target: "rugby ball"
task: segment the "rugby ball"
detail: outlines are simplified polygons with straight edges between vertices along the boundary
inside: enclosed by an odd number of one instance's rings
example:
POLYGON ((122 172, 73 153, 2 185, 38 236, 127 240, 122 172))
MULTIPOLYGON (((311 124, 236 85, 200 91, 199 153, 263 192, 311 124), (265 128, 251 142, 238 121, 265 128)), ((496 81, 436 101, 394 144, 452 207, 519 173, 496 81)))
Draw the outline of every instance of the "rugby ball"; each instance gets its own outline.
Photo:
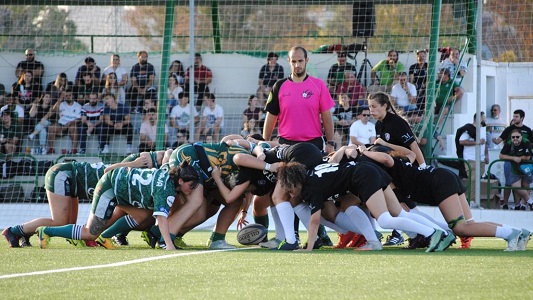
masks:
POLYGON ((267 229, 263 225, 259 224, 249 224, 238 231, 237 236, 237 240, 240 244, 245 245, 257 245, 266 237, 267 233, 267 229))

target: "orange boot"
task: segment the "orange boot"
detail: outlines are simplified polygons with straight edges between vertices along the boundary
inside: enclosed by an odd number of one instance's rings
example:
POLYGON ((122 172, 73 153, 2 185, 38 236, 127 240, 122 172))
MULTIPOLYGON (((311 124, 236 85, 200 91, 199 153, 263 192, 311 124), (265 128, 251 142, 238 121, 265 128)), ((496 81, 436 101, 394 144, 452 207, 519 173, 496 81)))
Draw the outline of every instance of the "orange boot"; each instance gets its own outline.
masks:
POLYGON ((473 237, 460 237, 461 244, 460 248, 463 249, 470 249, 471 245, 471 241, 473 240, 473 237))
POLYGON ((353 238, 353 237, 358 234, 349 231, 345 234, 338 233, 339 239, 338 244, 336 244, 333 248, 337 249, 341 249, 346 248, 346 247, 350 242, 353 238))

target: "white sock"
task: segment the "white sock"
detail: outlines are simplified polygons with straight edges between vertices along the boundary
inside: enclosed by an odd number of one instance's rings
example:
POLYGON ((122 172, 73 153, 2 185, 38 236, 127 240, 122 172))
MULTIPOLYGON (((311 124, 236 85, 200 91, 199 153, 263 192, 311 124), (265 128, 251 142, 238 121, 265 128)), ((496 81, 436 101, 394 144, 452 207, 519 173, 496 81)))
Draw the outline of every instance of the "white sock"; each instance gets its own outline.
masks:
POLYGON ((376 231, 376 222, 374 218, 372 216, 369 210, 365 208, 363 209, 362 209, 365 213, 370 221, 371 224, 374 231, 376 231))
POLYGON ((414 209, 410 210, 410 214, 411 213, 420 215, 429 220, 440 227, 441 230, 446 231, 450 231, 450 230, 447 223, 440 221, 436 220, 427 214, 417 209, 414 209))
POLYGON ((343 212, 339 212, 336 217, 335 222, 335 224, 344 229, 353 232, 360 234, 363 234, 355 223, 350 221, 350 217, 345 213, 343 212))
POLYGON ((418 223, 425 225, 434 229, 439 229, 440 231, 440 228, 441 227, 420 215, 414 214, 413 214, 402 209, 399 215, 399 217, 404 217, 412 220, 418 223))
POLYGON ((331 222, 327 220, 322 217, 321 218, 321 224, 332 229, 341 234, 345 234, 349 231, 342 228, 340 227, 334 223, 331 222))
POLYGON ((421 234, 425 237, 428 237, 434 233, 434 229, 416 222, 412 220, 406 218, 400 217, 392 217, 390 213, 387 211, 380 215, 377 219, 378 224, 385 229, 394 229, 415 232, 421 234))
POLYGON ((504 239, 508 238, 511 233, 513 232, 513 228, 506 226, 499 226, 496 228, 496 232, 495 237, 501 238, 504 239))
POLYGON ((277 203, 276 207, 285 235, 285 239, 287 243, 294 244, 296 241, 296 236, 294 230, 294 211, 290 203, 291 202, 282 202, 278 204, 277 203))
POLYGON ((272 216, 273 219, 275 224, 276 238, 277 239, 281 241, 282 241, 285 239, 285 235, 282 224, 281 223, 280 218, 277 211, 276 207, 272 206, 270 208, 272 216))
POLYGON ((311 215, 311 211, 310 207, 306 204, 305 203, 301 203, 295 207, 294 208, 294 212, 299 218, 302 223, 306 229, 308 229, 311 215))
POLYGON ((354 206, 349 206, 345 211, 346 215, 350 216, 350 221, 354 223, 359 229, 365 237, 367 241, 378 241, 376 234, 366 214, 358 207, 354 206))

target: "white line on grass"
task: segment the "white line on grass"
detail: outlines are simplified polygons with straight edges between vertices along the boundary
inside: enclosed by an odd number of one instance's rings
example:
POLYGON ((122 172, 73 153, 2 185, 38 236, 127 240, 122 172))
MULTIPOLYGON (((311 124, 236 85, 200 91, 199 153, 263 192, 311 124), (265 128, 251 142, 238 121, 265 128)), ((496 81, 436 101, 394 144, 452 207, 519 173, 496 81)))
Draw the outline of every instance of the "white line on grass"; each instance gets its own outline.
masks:
POLYGON ((240 248, 236 249, 216 250, 180 253, 151 257, 120 262, 113 263, 109 264, 89 266, 68 268, 51 270, 38 271, 26 273, 9 274, 0 276, 0 279, 5 279, 30 276, 51 274, 54 273, 59 273, 75 271, 79 271, 93 269, 97 269, 115 267, 147 262, 152 261, 172 258, 182 256, 186 256, 204 254, 209 254, 228 251, 236 251, 241 250, 258 249, 256 248, 240 248))

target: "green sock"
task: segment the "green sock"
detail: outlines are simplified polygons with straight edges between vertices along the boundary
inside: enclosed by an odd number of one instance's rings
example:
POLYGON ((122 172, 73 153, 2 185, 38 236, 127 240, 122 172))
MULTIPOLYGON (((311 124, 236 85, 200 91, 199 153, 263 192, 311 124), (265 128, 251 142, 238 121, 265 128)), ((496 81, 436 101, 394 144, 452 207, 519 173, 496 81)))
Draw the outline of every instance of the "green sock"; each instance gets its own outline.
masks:
POLYGON ((264 227, 268 229, 269 225, 269 220, 268 213, 267 215, 259 216, 254 216, 254 221, 255 223, 263 225, 264 227))
POLYGON ((211 241, 224 240, 225 240, 225 234, 215 233, 217 232, 212 232, 210 239, 211 241))
POLYGON ((21 237, 25 236, 25 234, 22 228, 22 225, 18 225, 10 228, 10 232, 13 234, 19 236, 17 237, 21 237))
POLYGON ((161 233, 159 227, 155 225, 153 226, 148 230, 155 235, 155 236, 160 238, 161 237, 161 233))
POLYGON ((320 225, 318 229, 318 235, 321 239, 322 238, 327 236, 327 232, 324 226, 325 225, 320 225))
POLYGON ((45 227, 44 232, 47 235, 53 237, 51 236, 63 237, 69 239, 81 240, 81 228, 83 226, 79 225, 70 224, 68 225, 53 227, 45 227), (74 232, 79 232, 80 236, 74 237, 73 231, 74 232), (79 229, 80 230, 73 230, 75 226, 81 227, 79 229))
POLYGON ((104 238, 110 238, 120 233, 120 234, 127 235, 134 227, 138 226, 138 224, 131 216, 127 215, 128 216, 124 216, 119 219, 100 235, 104 238))

